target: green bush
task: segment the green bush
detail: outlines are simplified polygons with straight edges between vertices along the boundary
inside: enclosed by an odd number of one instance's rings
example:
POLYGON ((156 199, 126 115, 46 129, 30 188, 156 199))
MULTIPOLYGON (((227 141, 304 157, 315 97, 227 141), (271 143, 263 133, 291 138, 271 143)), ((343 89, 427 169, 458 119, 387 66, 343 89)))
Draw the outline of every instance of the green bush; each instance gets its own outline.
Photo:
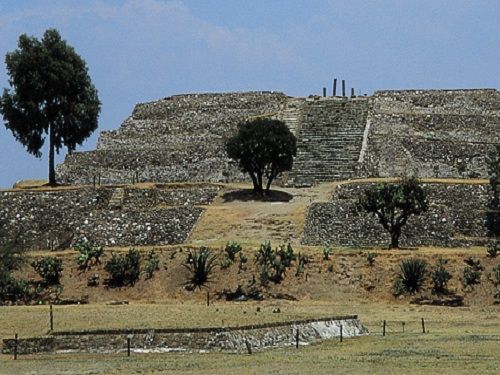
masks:
POLYGON ((395 294, 410 293, 414 293, 419 292, 421 288, 425 279, 427 268, 427 264, 425 260, 419 259, 409 259, 403 260, 400 264, 400 272, 394 283, 394 290, 395 294))
POLYGON ((146 279, 151 279, 153 276, 155 271, 159 270, 159 266, 160 262, 158 255, 153 251, 155 250, 152 250, 148 252, 144 269, 144 271, 146 275, 146 279))
POLYGON ((497 256, 500 251, 500 241, 491 241, 487 243, 486 248, 487 252, 489 257, 493 258, 497 256))
POLYGON ((329 247, 324 247, 323 250, 323 260, 329 260, 329 256, 332 254, 333 250, 332 248, 328 246, 329 247))
POLYGON ((500 285, 500 264, 499 264, 492 269, 492 272, 490 276, 493 283, 496 286, 500 285))
POLYGON ((372 252, 368 252, 366 257, 369 266, 373 266, 373 265, 375 261, 375 257, 376 259, 377 254, 372 252))
POLYGON ((447 271, 445 267, 448 261, 447 259, 440 257, 437 264, 436 268, 432 271, 431 276, 433 283, 433 291, 437 293, 441 293, 446 291, 448 281, 452 278, 451 274, 447 271))
POLYGON ((272 281, 279 284, 282 280, 286 270, 297 257, 294 253, 291 244, 285 245, 280 245, 277 249, 273 250, 270 242, 269 241, 262 244, 256 255, 256 261, 261 267, 260 277, 262 285, 266 285, 268 281, 272 281))
POLYGON ((237 242, 234 241, 230 243, 228 242, 225 247, 224 252, 227 256, 230 261, 233 262, 236 260, 236 255, 242 251, 242 246, 237 242))
POLYGON ((112 254, 112 258, 105 264, 105 269, 109 274, 109 279, 108 281, 110 285, 120 286, 125 285, 134 285, 138 279, 140 274, 140 264, 141 256, 138 250, 131 248, 126 255, 119 255, 115 253, 112 254))
POLYGON ((478 284, 480 281, 481 274, 484 269, 479 260, 477 260, 472 257, 467 257, 464 261, 466 264, 463 271, 462 283, 466 287, 470 285, 478 284))
POLYGON ((80 241, 74 245, 74 250, 80 253, 77 259, 77 263, 80 269, 85 270, 91 268, 91 264, 100 264, 100 258, 103 254, 104 250, 102 246, 96 246, 91 243, 87 241, 80 241))
POLYGON ((48 284, 59 284, 60 279, 63 268, 62 265, 62 259, 57 257, 45 257, 36 261, 32 262, 32 266, 35 270, 44 280, 48 284))
POLYGON ((190 272, 190 278, 188 284, 190 288, 200 287, 209 281, 210 275, 216 265, 215 263, 216 257, 209 249, 205 247, 201 247, 199 250, 189 253, 187 261, 184 265, 190 272))

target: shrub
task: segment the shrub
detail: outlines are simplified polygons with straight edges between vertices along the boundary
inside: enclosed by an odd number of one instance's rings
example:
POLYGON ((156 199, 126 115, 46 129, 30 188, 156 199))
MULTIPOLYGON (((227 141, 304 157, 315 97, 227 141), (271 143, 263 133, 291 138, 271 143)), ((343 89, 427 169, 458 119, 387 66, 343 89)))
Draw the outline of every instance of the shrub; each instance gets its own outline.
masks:
POLYGON ((228 242, 226 245, 224 250, 225 254, 232 263, 236 260, 236 255, 242 251, 242 249, 241 245, 237 242, 234 241, 230 243, 228 242))
POLYGON ((99 282, 100 278, 98 274, 94 274, 90 276, 89 276, 87 280, 87 286, 91 287, 95 287, 99 285, 99 282))
POLYGON ((140 273, 140 262, 141 256, 138 250, 131 248, 126 255, 119 255, 115 253, 112 254, 112 258, 105 264, 105 269, 109 274, 109 284, 118 286, 127 285, 133 285, 138 280, 140 273))
POLYGON ((500 241, 492 241, 487 243, 486 248, 487 252, 489 257, 493 258, 497 256, 497 255, 500 250, 500 241))
POLYGON ((239 267, 239 272, 243 270, 244 269, 244 265, 247 263, 248 259, 244 254, 245 253, 241 252, 239 254, 239 264, 238 269, 239 267))
POLYGON ((375 262, 375 258, 377 255, 376 253, 372 252, 368 252, 366 257, 369 266, 373 266, 374 262, 375 262))
POLYGON ((241 253, 242 249, 241 245, 239 243, 233 241, 233 242, 229 243, 229 241, 226 245, 224 249, 223 256, 221 263, 221 268, 227 268, 229 267, 235 262, 237 254, 241 253))
POLYGON ((62 267, 62 259, 57 257, 45 257, 36 261, 32 262, 32 266, 35 270, 44 280, 48 284, 59 284, 60 279, 63 268, 62 267))
POLYGON ((148 252, 146 259, 146 263, 144 269, 144 271, 146 275, 146 279, 148 279, 152 278, 155 271, 159 270, 159 266, 160 262, 158 255, 153 251, 155 250, 152 250, 148 252))
POLYGON ((409 259, 403 260, 400 264, 400 272, 394 283, 394 288, 395 294, 408 293, 414 293, 419 292, 421 288, 425 279, 427 264, 425 260, 419 259, 409 259))
POLYGON ((431 276, 433 283, 433 291, 439 293, 445 292, 448 281, 452 278, 451 274, 446 270, 445 266, 449 260, 440 257, 438 261, 437 267, 433 270, 431 276))
POLYGON ((100 258, 103 254, 104 250, 102 246, 96 246, 87 241, 80 241, 74 245, 74 249, 80 253, 77 259, 77 263, 80 269, 85 270, 90 268, 91 263, 100 264, 100 258))
POLYGON ((309 257, 306 255, 300 254, 300 252, 298 256, 298 261, 295 276, 299 276, 300 275, 304 272, 305 268, 305 267, 309 262, 309 257))
POLYGON ((464 268, 463 273, 462 282, 465 287, 471 285, 478 284, 480 281, 481 274, 484 269, 479 260, 477 260, 472 257, 468 257, 463 261, 467 264, 464 268))
POLYGON ((492 269, 492 274, 491 272, 490 277, 494 285, 496 286, 500 285, 500 264, 499 264, 492 269))
POLYGON ((286 270, 296 258, 296 256, 293 251, 291 244, 285 245, 280 245, 277 249, 273 250, 269 241, 262 244, 256 256, 256 261, 261 267, 260 277, 262 285, 266 285, 269 280, 278 283, 282 281, 284 274, 286 270))
POLYGON ((209 249, 205 247, 201 247, 199 250, 189 253, 187 261, 184 265, 191 273, 190 279, 188 285, 193 288, 200 287, 208 281, 211 273, 215 267, 215 263, 216 257, 209 249))
POLYGON ((329 260, 329 256, 332 254, 333 250, 331 247, 324 247, 323 250, 323 260, 329 260))

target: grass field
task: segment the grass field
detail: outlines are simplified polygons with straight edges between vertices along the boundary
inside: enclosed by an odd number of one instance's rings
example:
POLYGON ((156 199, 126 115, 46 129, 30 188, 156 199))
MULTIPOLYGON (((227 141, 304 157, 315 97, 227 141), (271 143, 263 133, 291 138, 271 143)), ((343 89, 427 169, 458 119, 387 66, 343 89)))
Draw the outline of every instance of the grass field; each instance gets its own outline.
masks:
MULTIPOLYGON (((109 306, 99 305, 57 307, 55 311, 56 330, 103 328, 205 326, 235 325, 239 324, 351 313, 358 313, 362 322, 370 329, 370 335, 341 342, 332 340, 308 347, 270 350, 252 355, 214 353, 204 354, 134 354, 129 359, 123 354, 106 355, 70 354, 22 356, 15 362, 10 356, 0 355, 0 374, 146 374, 150 373, 249 374, 360 374, 368 373, 401 374, 498 374, 500 370, 500 306, 455 308, 407 305, 365 304, 345 305, 328 301, 304 301, 298 302, 275 301, 244 303, 216 303, 209 307, 199 303, 109 306), (387 319, 387 336, 381 337, 381 322, 387 319), (421 320, 423 316, 428 333, 422 335, 421 320), (280 307, 281 313, 271 312, 276 307, 280 307), (405 320, 405 333, 401 332, 405 320)), ((48 310, 46 306, 32 307, 7 307, 0 310, 2 321, 0 336, 4 338, 18 332, 21 337, 44 334, 47 330, 48 310)))

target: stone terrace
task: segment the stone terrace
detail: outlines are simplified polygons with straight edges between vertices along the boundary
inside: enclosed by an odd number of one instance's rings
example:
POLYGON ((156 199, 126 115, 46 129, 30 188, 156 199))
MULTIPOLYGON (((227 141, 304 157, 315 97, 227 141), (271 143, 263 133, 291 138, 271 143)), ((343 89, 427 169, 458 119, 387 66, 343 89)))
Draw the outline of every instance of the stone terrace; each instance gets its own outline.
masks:
POLYGON ((487 176, 485 157, 500 141, 500 92, 493 89, 480 89, 476 90, 429 90, 379 91, 372 97, 370 112, 368 119, 368 136, 364 143, 361 160, 363 175, 371 177, 386 177, 406 175, 414 175, 418 177, 455 178, 483 178, 487 176))

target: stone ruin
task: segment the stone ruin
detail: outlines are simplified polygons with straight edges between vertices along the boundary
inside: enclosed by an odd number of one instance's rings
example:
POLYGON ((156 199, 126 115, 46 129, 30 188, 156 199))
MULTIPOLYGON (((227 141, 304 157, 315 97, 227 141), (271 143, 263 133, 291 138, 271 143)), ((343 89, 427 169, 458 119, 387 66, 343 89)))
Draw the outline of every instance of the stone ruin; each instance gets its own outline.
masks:
MULTIPOLYGON (((0 216, 4 232, 18 234, 28 249, 66 248, 79 239, 86 238, 110 246, 158 245, 184 243, 195 227, 199 218, 223 186, 216 183, 248 181, 225 153, 225 142, 236 130, 239 122, 259 117, 268 117, 284 121, 296 137, 298 149, 292 170, 277 182, 286 186, 304 187, 323 182, 344 181, 362 177, 390 177, 412 175, 422 178, 461 179, 428 185, 431 199, 430 212, 419 218, 403 232, 402 244, 416 246, 431 245, 458 246, 484 243, 489 234, 485 225, 486 217, 500 214, 487 205, 491 192, 486 182, 467 183, 471 178, 487 178, 486 156, 500 144, 500 92, 493 89, 471 90, 425 90, 379 91, 368 97, 291 97, 275 92, 260 92, 178 95, 138 105, 118 130, 101 132, 96 151, 70 153, 57 169, 59 181, 73 186, 58 190, 35 191, 13 190, 0 192, 0 216), (154 187, 123 186, 134 182, 149 182, 154 187)), ((310 205, 302 239, 303 244, 350 246, 387 244, 386 236, 372 217, 360 217, 354 206, 356 194, 367 186, 354 181, 339 186, 329 202, 318 202, 310 205)))
POLYGON ((293 169, 282 179, 282 183, 294 186, 306 186, 321 182, 350 179, 357 177, 389 177, 406 175, 441 178, 484 178, 488 175, 484 158, 500 141, 500 92, 493 89, 472 90, 426 90, 380 91, 369 97, 291 97, 275 92, 259 92, 216 94, 196 94, 172 96, 151 103, 139 104, 118 130, 102 132, 95 151, 72 153, 58 169, 58 177, 62 182, 72 184, 91 184, 97 179, 103 184, 129 183, 135 180, 153 182, 201 181, 206 182, 230 182, 246 180, 235 164, 228 159, 224 149, 224 141, 234 133, 239 122, 257 117, 269 117, 283 120, 297 138, 298 150, 293 169))

